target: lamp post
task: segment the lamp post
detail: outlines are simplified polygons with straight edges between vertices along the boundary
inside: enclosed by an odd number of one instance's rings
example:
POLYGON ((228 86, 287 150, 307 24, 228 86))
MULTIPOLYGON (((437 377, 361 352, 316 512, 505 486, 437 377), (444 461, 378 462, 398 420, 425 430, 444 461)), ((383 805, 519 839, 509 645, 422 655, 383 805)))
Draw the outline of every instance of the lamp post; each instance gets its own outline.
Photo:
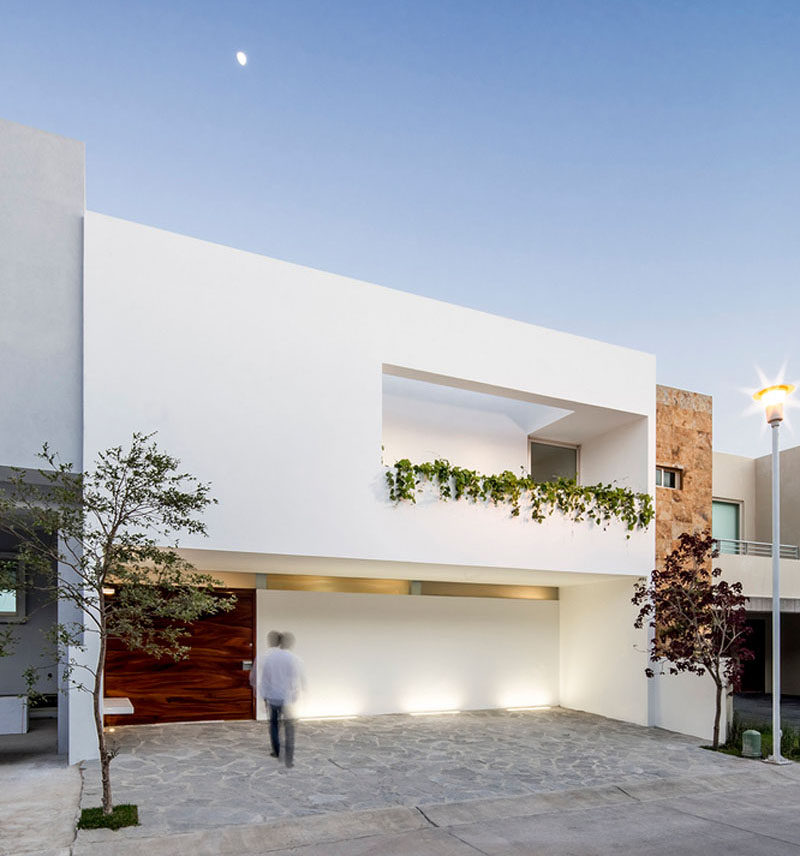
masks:
POLYGON ((754 399, 765 407, 766 419, 772 430, 772 716, 773 738, 772 754, 766 761, 775 764, 787 764, 791 762, 781 756, 780 699, 781 686, 780 677, 781 654, 780 639, 780 481, 779 458, 779 427, 783 417, 783 406, 787 396, 796 389, 793 385, 782 384, 768 387, 754 394, 754 399))

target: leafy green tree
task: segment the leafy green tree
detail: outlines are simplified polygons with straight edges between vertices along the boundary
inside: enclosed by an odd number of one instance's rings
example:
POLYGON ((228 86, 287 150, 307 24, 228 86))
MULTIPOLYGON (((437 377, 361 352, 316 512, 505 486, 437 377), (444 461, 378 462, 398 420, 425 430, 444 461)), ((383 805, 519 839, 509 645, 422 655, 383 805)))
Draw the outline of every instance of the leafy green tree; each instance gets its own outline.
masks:
POLYGON ((203 615, 233 608, 234 598, 217 596, 212 589, 217 580, 197 571, 176 552, 178 534, 206 535, 206 527, 199 515, 213 502, 208 485, 179 470, 179 461, 159 450, 151 434, 135 433, 128 448, 114 447, 100 453, 91 469, 79 474, 45 445, 39 456, 43 463, 38 484, 31 481, 23 470, 15 470, 5 494, 0 497, 0 528, 17 538, 24 579, 16 579, 18 563, 6 562, 0 574, 0 588, 35 585, 60 602, 72 603, 78 616, 75 621, 59 623, 52 630, 58 648, 64 683, 92 693, 103 790, 103 812, 111 815, 113 808, 109 766, 116 752, 106 739, 102 718, 102 687, 108 640, 120 640, 128 649, 143 651, 154 657, 186 658, 188 624, 203 615), (96 635, 97 658, 90 656, 89 633, 96 635))
MULTIPOLYGON (((718 579, 722 572, 720 568, 711 569, 710 562, 716 555, 714 542, 709 532, 693 534, 684 533, 680 536, 677 547, 667 555, 663 569, 655 569, 648 580, 637 583, 632 603, 640 608, 634 627, 641 628, 647 624, 652 631, 649 655, 652 662, 660 662, 673 675, 684 672, 700 675, 707 673, 715 683, 715 712, 713 728, 713 748, 718 749, 722 696, 725 691, 737 692, 740 688, 744 662, 755 657, 746 644, 750 630, 746 623, 746 601, 740 582, 729 583, 718 579)), ((654 677, 655 671, 650 666, 645 670, 648 677, 654 677)))

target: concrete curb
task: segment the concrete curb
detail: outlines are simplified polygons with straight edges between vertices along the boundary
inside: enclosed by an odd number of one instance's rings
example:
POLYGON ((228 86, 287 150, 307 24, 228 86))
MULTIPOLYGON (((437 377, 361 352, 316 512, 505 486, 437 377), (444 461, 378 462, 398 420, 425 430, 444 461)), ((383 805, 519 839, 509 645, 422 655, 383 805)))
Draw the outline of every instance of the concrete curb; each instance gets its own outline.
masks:
MULTIPOLYGON (((14 856, 71 856, 72 852, 69 847, 61 847, 63 848, 14 851, 14 856)), ((12 853, 12 851, 0 851, 3 852, 12 853)))
POLYGON ((420 812, 413 808, 393 807, 364 811, 347 811, 318 815, 310 815, 261 824, 220 827, 172 835, 121 839, 110 829, 87 832, 79 831, 73 850, 73 856, 107 856, 111 852, 116 856, 140 856, 145 850, 148 856, 174 856, 185 853, 194 856, 225 856, 232 854, 262 853, 292 847, 378 835, 415 831, 431 827, 420 812))

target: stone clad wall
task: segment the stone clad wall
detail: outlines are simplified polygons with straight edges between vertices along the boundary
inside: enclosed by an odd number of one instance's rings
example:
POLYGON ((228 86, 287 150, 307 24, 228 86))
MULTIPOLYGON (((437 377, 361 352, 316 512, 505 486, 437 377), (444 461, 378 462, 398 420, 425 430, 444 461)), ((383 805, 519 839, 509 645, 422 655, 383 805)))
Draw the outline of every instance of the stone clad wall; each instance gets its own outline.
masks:
POLYGON ((656 400, 656 465, 680 469, 682 473, 681 490, 656 487, 656 555, 659 566, 667 553, 671 551, 681 533, 702 531, 711 528, 712 496, 712 400, 711 396, 658 385, 656 400))

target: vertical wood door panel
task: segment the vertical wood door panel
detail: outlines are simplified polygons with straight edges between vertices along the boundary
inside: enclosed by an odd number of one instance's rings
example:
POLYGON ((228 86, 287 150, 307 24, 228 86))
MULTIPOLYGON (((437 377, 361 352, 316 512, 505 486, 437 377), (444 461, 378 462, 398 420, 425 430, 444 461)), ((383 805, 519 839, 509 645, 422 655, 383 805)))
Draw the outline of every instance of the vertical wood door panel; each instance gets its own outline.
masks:
POLYGON ((110 641, 107 654, 105 678, 105 695, 109 697, 129 697, 134 707, 133 715, 106 716, 106 725, 144 724, 175 721, 249 719, 254 717, 253 699, 248 672, 242 669, 242 662, 254 658, 255 599, 253 590, 226 590, 223 594, 234 594, 238 598, 233 610, 202 618, 191 625, 191 636, 185 641, 190 647, 189 658, 175 662, 170 658, 157 660, 141 652, 129 651, 117 641, 110 641))

